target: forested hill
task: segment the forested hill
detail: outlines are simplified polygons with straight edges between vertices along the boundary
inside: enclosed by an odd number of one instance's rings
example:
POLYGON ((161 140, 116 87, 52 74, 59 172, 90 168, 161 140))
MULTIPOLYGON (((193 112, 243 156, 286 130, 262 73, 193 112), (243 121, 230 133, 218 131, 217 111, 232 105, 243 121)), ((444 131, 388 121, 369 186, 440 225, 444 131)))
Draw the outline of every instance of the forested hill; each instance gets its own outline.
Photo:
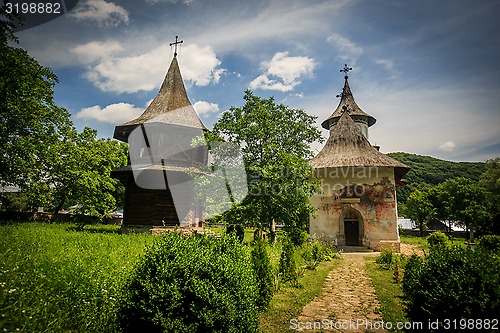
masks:
POLYGON ((389 156, 411 167, 410 170, 404 178, 407 185, 398 189, 398 202, 405 203, 408 195, 416 189, 420 188, 424 188, 430 185, 436 185, 450 178, 465 177, 477 181, 479 177, 485 170, 485 162, 455 162, 447 161, 431 157, 401 152, 386 154, 389 156))

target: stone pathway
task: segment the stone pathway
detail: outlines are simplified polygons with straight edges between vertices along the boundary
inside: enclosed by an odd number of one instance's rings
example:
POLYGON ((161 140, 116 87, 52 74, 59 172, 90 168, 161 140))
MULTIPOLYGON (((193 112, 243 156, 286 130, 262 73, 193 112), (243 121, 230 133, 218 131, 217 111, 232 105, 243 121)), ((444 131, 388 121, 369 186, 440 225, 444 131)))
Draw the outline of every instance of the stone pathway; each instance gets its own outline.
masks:
POLYGON ((380 304, 377 299, 372 281, 365 269, 365 256, 378 256, 380 253, 344 253, 342 264, 331 271, 325 281, 321 294, 305 307, 297 320, 304 324, 297 330, 304 332, 388 332, 380 327, 383 318, 380 309, 380 304))

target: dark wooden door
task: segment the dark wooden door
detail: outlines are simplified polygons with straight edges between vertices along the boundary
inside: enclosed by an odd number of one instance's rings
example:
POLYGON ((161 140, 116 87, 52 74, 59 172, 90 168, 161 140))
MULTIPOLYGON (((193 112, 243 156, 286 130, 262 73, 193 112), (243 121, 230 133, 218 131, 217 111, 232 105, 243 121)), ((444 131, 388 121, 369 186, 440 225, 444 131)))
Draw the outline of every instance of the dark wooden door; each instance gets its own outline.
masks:
POLYGON ((359 238, 358 219, 344 219, 344 225, 346 244, 348 246, 358 246, 359 244, 359 238))

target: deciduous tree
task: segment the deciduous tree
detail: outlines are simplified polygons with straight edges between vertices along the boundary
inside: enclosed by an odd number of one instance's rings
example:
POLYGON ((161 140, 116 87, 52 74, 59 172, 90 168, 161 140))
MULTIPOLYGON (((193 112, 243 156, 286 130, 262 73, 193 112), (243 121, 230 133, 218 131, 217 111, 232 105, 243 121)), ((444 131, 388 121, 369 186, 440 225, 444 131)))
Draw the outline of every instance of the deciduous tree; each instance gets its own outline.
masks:
POLYGON ((242 150, 248 180, 249 194, 239 206, 227 212, 224 216, 232 222, 241 222, 261 226, 269 226, 274 222, 283 224, 290 233, 298 232, 297 242, 300 237, 300 231, 305 229, 312 209, 308 200, 311 193, 317 189, 317 184, 308 182, 308 177, 312 174, 312 169, 306 161, 313 156, 309 145, 316 140, 321 140, 321 135, 315 126, 315 117, 309 115, 302 110, 290 108, 283 104, 277 104, 273 97, 266 99, 258 97, 248 90, 244 97, 245 103, 244 107, 233 107, 224 113, 215 124, 208 141, 222 140, 238 144, 242 150))

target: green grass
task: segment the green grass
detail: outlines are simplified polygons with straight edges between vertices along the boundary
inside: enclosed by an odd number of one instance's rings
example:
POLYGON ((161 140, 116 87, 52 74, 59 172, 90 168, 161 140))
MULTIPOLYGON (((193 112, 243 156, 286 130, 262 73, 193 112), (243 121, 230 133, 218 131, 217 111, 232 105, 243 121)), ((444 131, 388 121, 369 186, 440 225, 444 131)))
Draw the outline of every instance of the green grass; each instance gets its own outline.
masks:
MULTIPOLYGON (((0 225, 0 331, 51 332, 118 332, 116 316, 121 296, 121 290, 134 267, 144 253, 147 246, 153 242, 154 236, 147 234, 118 234, 119 226, 109 225, 90 225, 81 230, 77 225, 69 224, 27 223, 13 223, 0 225)), ((304 245, 295 255, 301 275, 300 282, 301 288, 294 288, 283 285, 275 295, 268 310, 260 314, 259 321, 262 332, 289 332, 290 319, 297 318, 303 307, 319 294, 328 272, 339 264, 337 260, 322 263, 314 270, 305 270, 305 259, 301 256, 306 252, 311 251, 311 245, 304 245)), ((269 247, 273 270, 277 272, 282 245, 280 241, 269 247)), ((245 245, 250 255, 253 230, 245 230, 245 245)), ((224 233, 224 229, 210 228, 216 232, 224 233)))
MULTIPOLYGON (((403 323, 408 321, 407 320, 402 309, 401 298, 403 294, 400 284, 395 283, 393 278, 394 270, 387 270, 379 269, 380 265, 375 262, 376 258, 370 257, 366 257, 366 268, 369 275, 372 279, 377 296, 377 298, 381 304, 381 311, 383 315, 383 320, 386 322, 391 322, 395 328, 396 327, 396 323, 399 322, 403 323)), ((398 330, 394 329, 393 332, 398 332, 398 330)))
POLYGON ((117 233, 117 226, 94 225, 88 226, 81 232, 75 225, 63 224, 20 223, 0 226, 0 331, 56 332, 111 332, 116 330, 115 315, 120 289, 131 270, 153 238, 150 234, 122 235, 117 233))
POLYGON ((314 298, 320 294, 325 279, 330 271, 341 263, 337 260, 332 261, 323 262, 318 266, 316 270, 311 271, 307 270, 304 274, 300 281, 303 287, 299 289, 290 287, 283 287, 275 294, 268 309, 260 314, 259 319, 259 328, 262 333, 268 333, 294 332, 290 327, 290 320, 299 316, 304 306, 311 302, 314 298))
MULTIPOLYGON (((420 248, 424 250, 428 250, 428 244, 426 238, 426 237, 413 236, 405 235, 401 235, 399 240, 403 243, 407 244, 416 245, 420 248)), ((464 246, 464 244, 468 241, 462 238, 454 238, 452 239, 451 240, 451 244, 454 245, 464 246)))

